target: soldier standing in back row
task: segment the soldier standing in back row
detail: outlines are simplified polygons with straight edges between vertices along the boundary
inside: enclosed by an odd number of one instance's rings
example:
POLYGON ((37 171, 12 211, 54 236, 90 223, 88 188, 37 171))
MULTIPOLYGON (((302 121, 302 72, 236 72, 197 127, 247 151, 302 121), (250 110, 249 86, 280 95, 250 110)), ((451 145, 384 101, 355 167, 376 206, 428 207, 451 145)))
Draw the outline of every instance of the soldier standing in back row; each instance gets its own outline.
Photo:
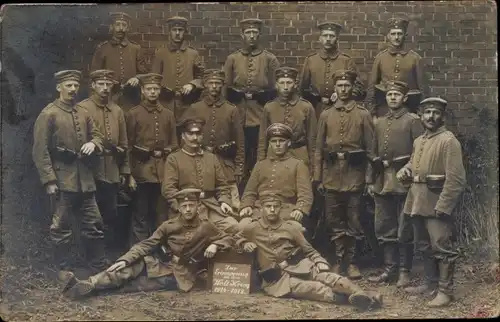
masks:
POLYGON ((55 245, 54 256, 60 270, 68 270, 72 266, 70 262, 70 253, 73 218, 80 219, 81 232, 91 268, 97 270, 103 269, 105 264, 104 260, 103 227, 102 219, 95 198, 95 192, 96 188, 92 168, 93 163, 91 155, 102 150, 102 135, 94 124, 91 115, 86 109, 77 107, 74 101, 79 88, 82 72, 74 70, 67 70, 54 73, 60 97, 44 108, 36 120, 34 130, 34 141, 32 155, 41 180, 51 201, 52 223, 50 227, 50 238, 55 245))
POLYGON ((91 96, 78 104, 88 110, 92 117, 96 126, 104 136, 103 150, 99 157, 99 161, 94 175, 96 182, 96 199, 104 221, 105 236, 108 248, 119 248, 123 243, 116 238, 121 234, 118 230, 121 225, 118 219, 117 206, 117 197, 119 185, 125 185, 128 181, 130 171, 127 153, 128 145, 124 113, 119 106, 109 100, 112 87, 116 83, 114 71, 109 70, 97 70, 90 74, 92 88, 93 92, 91 96))
POLYGON ((352 93, 357 74, 349 70, 339 70, 334 74, 333 81, 338 98, 333 108, 323 111, 319 118, 316 148, 315 152, 314 181, 321 181, 320 188, 325 194, 325 218, 330 240, 330 245, 335 248, 336 262, 333 266, 334 271, 338 273, 347 269, 348 278, 360 278, 361 276, 358 268, 355 264, 355 240, 362 240, 363 234, 359 217, 361 195, 366 181, 371 183, 367 174, 367 161, 374 159, 373 148, 374 127, 369 112, 353 100, 352 93))
POLYGON ((244 44, 243 48, 229 55, 226 60, 224 67, 226 77, 227 95, 228 100, 238 107, 240 116, 243 120, 245 141, 245 169, 244 176, 247 180, 257 160, 257 152, 259 136, 259 126, 262 115, 263 107, 268 101, 274 99, 275 91, 275 70, 279 67, 279 63, 275 55, 259 47, 259 39, 261 35, 262 21, 258 19, 245 19, 240 22, 241 30, 241 35, 244 44))
POLYGON ((141 89, 144 100, 137 106, 131 109, 126 116, 127 130, 130 149, 130 163, 131 169, 130 186, 137 189, 132 214, 132 244, 148 238, 153 231, 166 219, 166 206, 161 194, 161 184, 163 176, 165 160, 168 154, 178 148, 175 119, 173 114, 170 110, 163 107, 159 102, 161 87, 162 76, 158 74, 150 74, 138 75, 141 85, 141 89))
MULTIPOLYGON (((166 20, 169 28, 169 39, 166 48, 158 48, 155 53, 152 66, 152 72, 163 75, 162 86, 162 93, 160 97, 160 101, 162 105, 172 110, 177 121, 182 120, 183 114, 186 109, 198 99, 202 85, 202 79, 204 68, 203 62, 197 50, 187 45, 185 39, 185 34, 187 30, 187 19, 182 17, 174 16, 166 20)), ((178 132, 179 137, 181 132, 178 132)))
MULTIPOLYGON (((311 102, 315 108, 316 114, 318 118, 323 110, 331 107, 336 102, 335 85, 332 81, 332 75, 339 70, 350 70, 354 71, 359 75, 354 59, 344 53, 340 52, 338 46, 339 38, 339 34, 342 29, 342 25, 332 22, 325 22, 318 25, 320 32, 319 41, 322 47, 319 51, 311 54, 305 58, 300 77, 299 85, 299 89, 305 99, 311 102)), ((353 96, 355 100, 363 100, 365 93, 363 84, 358 75, 353 92, 353 96)))
POLYGON ((105 69, 114 71, 118 82, 117 87, 114 91, 112 98, 125 112, 134 106, 137 102, 133 102, 133 96, 124 96, 124 90, 128 93, 136 91, 127 90, 128 86, 136 87, 139 82, 135 76, 138 74, 146 73, 147 69, 144 57, 142 54, 140 45, 128 39, 128 34, 131 27, 131 17, 125 13, 119 12, 110 14, 113 21, 109 28, 113 38, 98 45, 94 53, 90 67, 90 71, 105 69))
POLYGON ((412 50, 405 50, 404 46, 407 35, 409 20, 398 18, 392 18, 388 20, 388 31, 387 38, 390 44, 390 47, 380 52, 375 58, 369 80, 366 101, 367 109, 376 117, 380 117, 386 114, 388 110, 383 93, 386 93, 385 84, 389 81, 401 81, 407 83, 409 87, 408 99, 406 104, 410 112, 416 113, 420 99, 427 96, 428 92, 424 71, 423 61, 420 55, 412 50), (378 92, 383 95, 377 95, 378 92))
POLYGON ((299 96, 296 89, 296 80, 298 73, 297 69, 286 67, 282 67, 276 70, 276 86, 278 93, 278 98, 266 104, 261 118, 259 139, 258 160, 260 161, 266 159, 268 143, 266 140, 266 132, 269 126, 274 123, 282 123, 292 128, 293 136, 290 143, 289 150, 292 156, 302 161, 307 165, 312 177, 312 169, 316 136, 316 130, 317 120, 314 109, 310 103, 299 96))

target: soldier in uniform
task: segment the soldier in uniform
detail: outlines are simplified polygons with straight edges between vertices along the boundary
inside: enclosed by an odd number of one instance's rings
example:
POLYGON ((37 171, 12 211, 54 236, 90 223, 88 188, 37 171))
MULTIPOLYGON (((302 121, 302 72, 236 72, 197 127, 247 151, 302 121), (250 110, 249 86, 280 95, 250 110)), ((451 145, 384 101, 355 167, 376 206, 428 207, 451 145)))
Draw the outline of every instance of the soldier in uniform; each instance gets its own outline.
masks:
POLYGON ((316 136, 316 130, 317 120, 314 109, 310 103, 299 96, 296 90, 296 81, 298 73, 297 69, 286 67, 282 67, 276 70, 276 86, 278 94, 278 98, 266 104, 261 118, 259 139, 258 160, 260 161, 265 159, 267 155, 267 150, 266 133, 269 126, 274 123, 282 123, 292 128, 292 136, 289 149, 290 154, 294 157, 304 162, 309 167, 312 177, 312 168, 316 136))
POLYGON ((397 178, 404 182, 412 182, 404 207, 404 213, 410 215, 412 220, 416 242, 416 249, 422 252, 424 259, 425 283, 415 287, 409 287, 405 289, 408 293, 419 294, 431 293, 436 296, 427 305, 431 307, 439 307, 448 305, 453 300, 453 280, 455 268, 455 264, 458 254, 454 240, 454 224, 452 213, 466 185, 466 176, 463 164, 461 147, 459 142, 453 134, 444 126, 447 101, 440 98, 430 97, 421 102, 421 117, 425 132, 415 140, 410 161, 397 173, 397 178))
POLYGON ((240 200, 238 186, 243 172, 244 160, 244 138, 242 121, 237 108, 226 100, 222 94, 222 90, 225 79, 224 71, 215 69, 210 69, 205 71, 204 76, 204 84, 207 94, 198 102, 192 105, 184 115, 188 118, 198 117, 205 121, 205 125, 203 128, 202 143, 204 148, 210 152, 217 155, 229 185, 230 185, 232 205, 235 210, 239 209, 240 205, 240 200))
POLYGON ((160 98, 161 102, 165 107, 169 107, 174 113, 176 120, 181 120, 184 112, 187 107, 198 99, 202 85, 202 79, 204 68, 203 62, 201 57, 196 49, 186 44, 185 38, 185 34, 187 30, 187 19, 182 17, 174 16, 166 20, 169 28, 169 40, 166 48, 158 48, 155 53, 152 66, 152 72, 163 75, 162 87, 164 87, 160 98))
POLYGON ((79 218, 81 231, 91 268, 100 270, 104 264, 103 222, 95 198, 96 187, 92 171, 93 159, 92 155, 103 150, 103 137, 95 125, 89 112, 83 108, 78 108, 74 101, 79 88, 81 77, 81 72, 76 70, 64 70, 54 74, 57 84, 56 88, 60 95, 58 99, 46 106, 37 118, 34 128, 34 142, 32 155, 42 183, 51 201, 52 223, 50 227, 50 238, 55 245, 54 256, 60 270, 66 270, 70 268, 70 253, 73 218, 79 218))
POLYGON ((257 160, 257 154, 259 135, 259 126, 262 115, 263 107, 268 101, 274 99, 275 91, 275 70, 279 67, 279 63, 275 55, 259 47, 259 39, 261 35, 262 21, 258 19, 245 19, 240 22, 241 30, 241 35, 244 47, 228 56, 224 65, 226 80, 225 84, 227 89, 226 95, 229 101, 237 106, 244 126, 245 146, 245 159, 244 182, 248 178, 257 160))
POLYGON ((280 215, 281 201, 279 197, 271 192, 265 192, 260 196, 263 207, 263 217, 253 222, 236 235, 236 246, 247 252, 255 252, 255 256, 259 274, 262 279, 262 287, 265 293, 274 297, 281 297, 288 296, 303 299, 321 301, 333 303, 344 303, 348 302, 360 309, 376 308, 382 306, 382 298, 380 294, 374 292, 366 291, 346 278, 330 271, 330 265, 306 240, 298 226, 289 221, 283 220, 280 215))
POLYGON ((161 89, 162 75, 152 73, 148 74, 138 75, 144 100, 137 106, 131 109, 126 116, 127 132, 129 143, 131 174, 129 184, 136 192, 132 213, 132 243, 136 243, 149 237, 154 230, 166 219, 166 204, 161 195, 161 184, 164 173, 164 166, 167 155, 178 148, 175 119, 173 114, 170 110, 163 107, 159 102, 159 96, 161 89))
POLYGON ((402 211, 406 197, 408 187, 401 184, 396 178, 396 173, 409 161, 414 140, 424 132, 420 120, 416 114, 410 113, 404 104, 407 98, 408 86, 405 82, 391 81, 387 86, 386 100, 390 110, 384 117, 377 119, 375 123, 376 157, 372 166, 374 173, 374 184, 367 187, 375 202, 375 231, 378 241, 383 248, 384 254, 385 269, 380 275, 368 278, 370 282, 381 283, 389 282, 397 278, 397 287, 405 287, 410 283, 409 273, 412 267, 413 255, 413 233, 410 220, 406 217, 402 211))
POLYGON ((135 245, 106 270, 92 276, 87 280, 78 280, 71 271, 65 274, 65 284, 63 288, 63 294, 73 299, 85 297, 97 291, 120 288, 124 292, 134 292, 148 290, 179 290, 187 293, 199 284, 197 282, 204 279, 203 273, 208 267, 207 258, 212 258, 220 250, 229 250, 233 245, 233 238, 218 229, 210 222, 199 218, 198 211, 200 204, 199 195, 202 190, 192 189, 186 189, 178 192, 174 197, 179 205, 180 216, 165 222, 147 239, 135 245), (155 256, 155 252, 161 247, 167 247, 174 255, 172 261, 166 265, 155 256))
MULTIPOLYGON (((322 111, 331 107, 337 99, 335 91, 335 84, 332 83, 332 75, 338 70, 350 70, 354 71, 359 75, 354 59, 344 53, 340 52, 338 47, 339 35, 342 29, 342 25, 332 22, 325 22, 318 25, 320 32, 319 41, 322 48, 318 51, 309 55, 305 59, 300 76, 299 86, 299 90, 304 98, 311 102, 315 108, 316 116, 319 118, 322 111)), ((358 75, 356 82, 353 95, 355 100, 363 100, 365 93, 363 84, 358 75)))
POLYGON ((325 193, 325 225, 329 232, 330 243, 335 249, 336 261, 333 267, 335 272, 342 272, 346 267, 349 278, 360 278, 361 276, 358 268, 355 264, 355 240, 362 240, 363 236, 359 218, 360 198, 366 182, 370 183, 367 173, 367 161, 374 159, 373 148, 374 127, 369 112, 354 101, 352 97, 352 92, 357 74, 349 70, 338 70, 333 77, 333 82, 338 98, 333 108, 323 111, 319 119, 315 155, 314 180, 320 182, 319 189, 325 193))
POLYGON ((177 192, 183 189, 190 188, 202 189, 201 202, 204 207, 200 209, 202 218, 210 220, 222 230, 232 233, 236 231, 238 222, 232 217, 233 213, 231 205, 231 197, 226 177, 218 157, 214 154, 202 149, 203 132, 204 120, 197 118, 185 118, 179 126, 182 131, 181 135, 182 141, 182 149, 168 156, 165 165, 164 178, 162 184, 162 194, 169 203, 170 207, 170 212, 174 214, 178 212, 179 206, 174 197, 177 192))
POLYGON ((104 136, 103 150, 100 154, 98 164, 95 170, 94 176, 96 183, 96 198, 99 209, 104 221, 105 239, 107 240, 108 248, 113 248, 120 247, 121 241, 116 240, 119 235, 120 224, 118 220, 117 203, 117 199, 119 184, 124 185, 128 179, 130 172, 129 164, 127 155, 128 143, 124 113, 118 105, 109 100, 112 87, 116 83, 114 71, 108 70, 97 70, 90 73, 91 83, 93 91, 92 95, 78 104, 78 105, 87 109, 92 117, 96 126, 104 136))
POLYGON ((112 21, 110 29, 113 38, 98 45, 93 56, 90 68, 91 71, 102 69, 114 70, 118 83, 113 92, 112 99, 116 103, 123 109, 127 111, 135 105, 133 101, 134 95, 124 96, 124 90, 128 93, 133 91, 127 91, 127 86, 136 87, 139 82, 135 75, 148 72, 144 56, 142 55, 140 45, 128 39, 128 34, 131 27, 131 18, 128 14, 120 12, 110 14, 112 21))
POLYGON ((240 221, 240 228, 248 224, 252 220, 243 217, 250 217, 257 220, 260 216, 261 208, 258 201, 264 191, 273 191, 281 198, 282 204, 280 215, 285 221, 291 219, 300 223, 304 217, 309 215, 313 199, 309 172, 306 165, 300 160, 292 156, 289 152, 290 143, 293 137, 293 130, 287 125, 280 123, 274 123, 266 129, 266 139, 269 143, 269 154, 265 160, 258 161, 252 172, 245 189, 242 199, 240 217, 245 218, 240 221))
POLYGON ((428 89, 426 83, 422 58, 419 54, 412 50, 405 50, 404 46, 407 35, 407 30, 409 21, 401 18, 392 18, 388 20, 388 29, 387 39, 390 43, 389 47, 379 53, 375 58, 370 76, 366 99, 366 104, 373 116, 380 117, 384 115, 388 112, 388 108, 385 104, 385 100, 381 94, 386 92, 385 87, 387 82, 395 80, 407 83, 409 87, 407 106, 411 112, 416 112, 421 97, 427 96, 428 89), (377 100, 377 95, 381 98, 377 100))

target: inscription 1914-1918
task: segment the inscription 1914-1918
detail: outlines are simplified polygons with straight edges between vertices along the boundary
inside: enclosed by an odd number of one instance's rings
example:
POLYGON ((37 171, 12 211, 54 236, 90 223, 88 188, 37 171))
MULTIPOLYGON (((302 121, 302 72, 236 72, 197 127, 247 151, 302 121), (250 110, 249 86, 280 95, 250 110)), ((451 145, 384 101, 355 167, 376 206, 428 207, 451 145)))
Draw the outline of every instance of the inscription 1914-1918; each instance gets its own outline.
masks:
POLYGON ((214 263, 212 287, 212 291, 215 293, 234 294, 250 294, 251 265, 246 264, 224 263, 214 263))

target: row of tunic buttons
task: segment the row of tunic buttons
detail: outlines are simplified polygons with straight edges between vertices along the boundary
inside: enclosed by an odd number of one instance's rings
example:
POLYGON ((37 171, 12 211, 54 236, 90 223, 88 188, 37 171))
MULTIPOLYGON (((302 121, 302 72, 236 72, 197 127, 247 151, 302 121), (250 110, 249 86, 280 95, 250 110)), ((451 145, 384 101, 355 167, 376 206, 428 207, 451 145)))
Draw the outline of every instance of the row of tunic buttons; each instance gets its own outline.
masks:
MULTIPOLYGON (((400 62, 399 57, 402 56, 399 53, 395 56, 397 56, 396 60, 395 69, 395 73, 399 73, 400 72, 399 68, 399 64, 400 62)), ((398 77, 398 75, 394 75, 394 78, 397 79, 398 77)))
POLYGON ((253 67, 254 62, 252 57, 251 56, 248 60, 248 68, 247 83, 248 87, 250 87, 252 86, 252 82, 253 72, 255 70, 254 65, 253 67))
POLYGON ((418 155, 417 154, 416 168, 415 168, 418 173, 420 160, 421 158, 423 153, 425 142, 426 144, 427 137, 424 136, 422 140, 422 142, 418 155))
POLYGON ((329 83, 330 73, 331 62, 330 59, 327 59, 327 63, 325 71, 325 78, 324 76, 325 82, 325 95, 328 95, 329 91, 329 86, 328 88, 329 83))
POLYGON ((83 144, 83 139, 81 130, 80 125, 78 119, 77 111, 75 110, 73 110, 72 113, 74 119, 74 123, 76 127, 77 137, 79 143, 82 144, 83 144))
POLYGON ((214 146, 215 144, 215 136, 216 118, 216 112, 215 107, 212 107, 212 127, 210 135, 210 146, 214 146))
POLYGON ((387 126, 386 132, 384 144, 384 157, 387 157, 388 153, 388 140, 390 132, 390 127, 392 124, 392 119, 389 119, 388 124, 388 128, 387 126))
POLYGON ((107 114, 104 108, 103 111, 104 115, 106 130, 107 130, 106 135, 107 133, 107 139, 110 140, 111 138, 111 131, 110 124, 109 120, 108 113, 107 114))
POLYGON ((270 187, 271 189, 272 190, 274 182, 275 182, 274 178, 276 177, 276 170, 277 162, 273 161, 272 171, 270 187))
POLYGON ((159 128, 158 115, 156 111, 152 114, 154 115, 155 123, 155 134, 156 140, 155 138, 155 143, 159 143, 158 137, 159 135, 159 128))
POLYGON ((123 55, 123 51, 121 47, 120 48, 119 52, 120 54, 120 65, 121 77, 120 81, 124 80, 125 77, 124 72, 123 55))
POLYGON ((196 171, 197 181, 200 188, 203 189, 203 178, 202 173, 203 175, 203 169, 200 158, 196 157, 195 160, 196 171))
POLYGON ((180 65, 181 67, 180 60, 180 53, 178 50, 176 53, 176 90, 180 89, 180 65))
POLYGON ((340 140, 340 144, 339 148, 342 149, 343 145, 343 132, 345 121, 344 117, 345 115, 343 109, 340 114, 341 119, 340 122, 341 123, 340 130, 340 134, 341 138, 340 140))

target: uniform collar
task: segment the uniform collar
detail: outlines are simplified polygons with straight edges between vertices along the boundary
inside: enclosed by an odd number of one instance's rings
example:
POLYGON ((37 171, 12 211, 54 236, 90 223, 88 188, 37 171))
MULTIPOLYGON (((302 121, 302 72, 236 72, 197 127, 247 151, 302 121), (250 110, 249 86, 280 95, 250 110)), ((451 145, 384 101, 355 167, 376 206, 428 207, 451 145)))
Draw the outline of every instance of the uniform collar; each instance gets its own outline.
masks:
POLYGON ((145 100, 140 103, 141 107, 142 106, 150 113, 155 111, 161 112, 162 107, 160 105, 158 102, 155 104, 149 103, 149 102, 145 100))
POLYGON ((113 46, 120 45, 123 47, 127 47, 130 42, 126 36, 121 42, 117 39, 112 37, 110 41, 110 42, 113 46))
POLYGON ((268 159, 272 161, 283 161, 289 159, 291 156, 290 152, 288 151, 281 157, 279 157, 271 153, 267 156, 268 159))
POLYGON ((222 95, 216 100, 215 100, 208 94, 203 97, 203 100, 208 106, 213 107, 211 106, 219 107, 223 105, 225 101, 222 95))
POLYGON ((187 45, 185 41, 182 42, 180 46, 180 47, 175 44, 171 41, 170 40, 167 44, 168 49, 171 51, 178 51, 176 50, 185 51, 187 49, 187 45))
POLYGON ((70 113, 74 110, 74 105, 70 105, 64 102, 59 99, 57 99, 52 103, 61 109, 67 112, 71 112, 70 113))
POLYGON ((204 154, 202 149, 201 149, 197 152, 194 153, 190 152, 189 152, 183 148, 180 150, 187 155, 192 157, 197 156, 203 156, 203 154, 204 154))
POLYGON ((388 52, 392 55, 400 54, 404 56, 405 55, 409 52, 408 51, 403 49, 404 48, 397 48, 390 46, 388 52))
POLYGON ((356 106, 356 102, 353 100, 348 101, 350 102, 344 103, 340 100, 336 100, 338 101, 335 104, 335 108, 342 111, 349 112, 356 106))
POLYGON ((447 131, 446 127, 447 126, 443 125, 442 126, 435 131, 436 132, 431 132, 425 129, 424 138, 429 139, 442 133, 446 131, 447 131))
POLYGON ((102 102, 97 95, 91 95, 90 99, 94 102, 94 104, 100 108, 105 108, 109 111, 111 111, 110 107, 109 106, 109 101, 107 104, 102 102))
POLYGON ((337 50, 333 52, 328 52, 324 49, 320 49, 318 52, 319 56, 323 59, 336 59, 340 53, 338 50, 337 50))
POLYGON ((277 229, 282 225, 283 221, 281 220, 274 224, 269 223, 264 217, 261 217, 259 220, 260 225, 264 228, 266 229, 271 228, 272 230, 276 230, 277 229))
POLYGON ((290 99, 287 99, 279 97, 278 100, 279 104, 282 106, 284 106, 288 104, 292 106, 294 106, 298 103, 299 99, 299 95, 295 94, 294 93, 290 99))
POLYGON ((386 115, 389 118, 394 118, 399 119, 399 118, 407 113, 408 113, 408 109, 406 107, 402 107, 400 108, 394 112, 391 110, 390 109, 386 115))
POLYGON ((199 218, 196 218, 189 222, 183 219, 182 216, 179 216, 179 220, 183 227, 190 228, 195 228, 199 226, 201 221, 200 220, 199 218))
POLYGON ((251 51, 247 48, 241 48, 240 51, 243 55, 248 56, 248 55, 255 56, 256 56, 262 53, 263 50, 258 46, 255 48, 250 52, 251 51))

